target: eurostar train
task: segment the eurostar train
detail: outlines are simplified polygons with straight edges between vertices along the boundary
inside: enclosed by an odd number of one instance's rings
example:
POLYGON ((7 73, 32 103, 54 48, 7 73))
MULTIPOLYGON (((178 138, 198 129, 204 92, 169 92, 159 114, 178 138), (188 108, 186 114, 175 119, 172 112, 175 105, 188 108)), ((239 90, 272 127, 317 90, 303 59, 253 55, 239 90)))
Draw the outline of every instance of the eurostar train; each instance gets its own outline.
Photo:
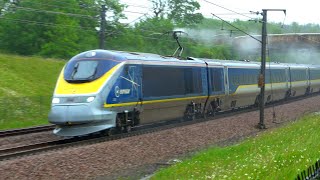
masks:
MULTIPOLYGON (((161 121, 165 121, 179 118, 194 119, 200 117, 214 115, 215 112, 258 104, 260 89, 257 84, 260 70, 260 63, 243 61, 227 61, 210 59, 190 58, 183 60, 171 57, 166 57, 154 54, 101 50, 91 50, 77 55, 68 62, 63 69, 58 79, 52 101, 52 105, 49 117, 49 122, 56 125, 54 134, 62 136, 79 136, 99 132, 110 133, 114 131, 130 131, 132 127, 139 125, 161 121)), ((266 87, 265 102, 269 102, 320 91, 320 66, 276 63, 268 63, 266 71, 266 87)))

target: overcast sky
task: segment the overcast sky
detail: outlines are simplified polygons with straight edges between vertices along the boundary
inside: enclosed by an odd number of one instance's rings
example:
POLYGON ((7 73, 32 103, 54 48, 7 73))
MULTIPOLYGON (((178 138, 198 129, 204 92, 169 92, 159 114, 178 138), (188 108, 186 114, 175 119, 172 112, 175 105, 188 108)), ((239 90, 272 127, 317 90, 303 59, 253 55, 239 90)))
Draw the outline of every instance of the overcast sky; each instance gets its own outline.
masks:
MULTIPOLYGON (((297 22, 300 24, 304 24, 311 23, 320 24, 320 13, 318 4, 319 2, 312 0, 297 1, 293 0, 197 0, 201 6, 201 13, 206 17, 212 17, 211 13, 215 14, 226 20, 231 21, 237 19, 247 20, 251 17, 255 18, 259 16, 251 14, 247 14, 251 11, 260 11, 263 9, 286 9, 287 13, 286 18, 282 12, 268 12, 268 21, 277 22, 284 22, 288 24, 292 22, 297 22), (222 8, 209 3, 210 2, 226 8, 237 12, 243 14, 243 15, 236 14, 232 12, 222 8)), ((125 11, 131 11, 135 12, 144 13, 151 12, 148 14, 152 14, 150 9, 151 3, 147 0, 120 0, 120 2, 129 6, 125 11), (141 6, 143 7, 136 7, 141 6)), ((137 18, 141 16, 142 14, 126 12, 128 18, 128 22, 132 21, 137 18)))

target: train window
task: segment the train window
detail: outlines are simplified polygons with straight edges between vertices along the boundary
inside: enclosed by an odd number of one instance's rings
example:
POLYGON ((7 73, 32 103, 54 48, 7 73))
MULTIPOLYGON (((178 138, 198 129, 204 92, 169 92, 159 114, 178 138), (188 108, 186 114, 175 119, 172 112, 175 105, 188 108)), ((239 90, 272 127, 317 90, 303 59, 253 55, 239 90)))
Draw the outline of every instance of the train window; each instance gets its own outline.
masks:
POLYGON ((310 72, 310 78, 311 80, 320 79, 320 69, 311 69, 310 72))
POLYGON ((231 92, 236 90, 239 85, 247 85, 256 84, 259 73, 259 69, 255 69, 239 68, 230 68, 228 69, 229 83, 229 88, 231 92))
POLYGON ((271 74, 271 70, 270 69, 266 69, 265 72, 265 82, 266 84, 270 83, 270 79, 272 75, 271 74))
POLYGON ((224 79, 223 73, 223 69, 221 68, 212 68, 210 71, 212 90, 214 92, 224 91, 223 90, 223 81, 224 83, 223 77, 224 79))
POLYGON ((144 97, 151 98, 167 96, 180 96, 190 94, 202 93, 202 87, 201 68, 177 67, 171 67, 149 66, 144 66, 143 69, 143 76, 142 80, 143 86, 143 93, 144 97))
POLYGON ((234 71, 230 73, 229 72, 229 77, 230 75, 232 79, 233 78, 237 79, 237 82, 233 85, 244 85, 255 84, 256 82, 256 81, 258 70, 254 69, 242 69, 238 68, 240 69, 234 69, 234 71))
POLYGON ((199 68, 184 68, 185 87, 185 94, 189 94, 200 93, 202 90, 202 84, 201 69, 199 68))
POLYGON ((291 77, 292 81, 302 81, 307 79, 306 72, 306 70, 304 69, 291 69, 291 77))
POLYGON ((270 83, 276 83, 285 82, 286 80, 286 76, 285 69, 272 69, 270 73, 272 74, 269 74, 271 78, 271 81, 267 82, 270 83))
POLYGON ((81 80, 85 81, 89 81, 93 79, 95 75, 97 70, 98 62, 96 61, 78 61, 74 66, 72 72, 70 76, 70 81, 81 81, 81 80))
POLYGON ((64 77, 67 82, 74 83, 80 83, 89 82, 99 78, 103 75, 113 67, 119 63, 115 62, 106 60, 97 60, 93 59, 87 60, 83 60, 79 59, 81 60, 72 60, 69 62, 67 64, 64 71, 64 77))

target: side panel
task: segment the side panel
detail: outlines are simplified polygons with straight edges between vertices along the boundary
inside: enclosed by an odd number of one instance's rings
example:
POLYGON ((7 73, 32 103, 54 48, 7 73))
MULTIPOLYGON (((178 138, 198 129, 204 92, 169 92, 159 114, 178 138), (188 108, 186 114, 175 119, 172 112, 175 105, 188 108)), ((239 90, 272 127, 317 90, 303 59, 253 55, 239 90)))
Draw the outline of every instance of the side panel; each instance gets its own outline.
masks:
POLYGON ((114 84, 113 84, 107 97, 105 107, 110 108, 115 111, 120 112, 124 111, 125 110, 132 111, 134 107, 135 107, 141 104, 141 65, 130 64, 126 64, 122 69, 117 78, 114 84))
POLYGON ((319 92, 320 90, 320 69, 316 68, 311 68, 310 71, 310 82, 311 92, 319 92))
POLYGON ((207 97, 207 73, 204 67, 191 67, 169 66, 144 65, 142 68, 142 83, 143 85, 142 90, 143 110, 140 116, 141 123, 148 123, 157 121, 174 119, 178 118, 182 118, 186 109, 187 105, 191 103, 191 102, 204 104, 207 97))
POLYGON ((230 68, 229 66, 228 70, 229 86, 229 99, 227 103, 232 107, 238 107, 250 105, 254 104, 256 98, 259 93, 259 89, 257 85, 257 80, 259 72, 259 69, 251 68, 230 68))
POLYGON ((291 92, 292 96, 298 96, 303 95, 307 92, 308 84, 307 70, 304 66, 303 68, 291 68, 291 86, 292 84, 291 92))
POLYGON ((267 69, 266 72, 266 76, 265 97, 266 97, 265 101, 268 102, 283 99, 286 97, 286 93, 288 89, 288 85, 286 72, 285 68, 273 68, 271 69, 267 69))
POLYGON ((209 98, 207 108, 208 111, 212 111, 217 108, 222 109, 223 109, 223 105, 225 100, 225 90, 226 86, 225 81, 225 76, 224 67, 220 66, 222 67, 210 67, 208 68, 208 72, 209 94, 209 98))

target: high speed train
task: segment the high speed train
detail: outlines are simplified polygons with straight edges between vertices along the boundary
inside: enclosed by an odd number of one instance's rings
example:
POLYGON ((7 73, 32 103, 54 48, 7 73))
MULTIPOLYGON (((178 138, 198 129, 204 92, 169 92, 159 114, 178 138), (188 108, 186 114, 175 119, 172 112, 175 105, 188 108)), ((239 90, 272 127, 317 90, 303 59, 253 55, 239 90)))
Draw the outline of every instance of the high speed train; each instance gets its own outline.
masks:
MULTIPOLYGON (((161 121, 165 121, 179 118, 194 119, 200 117, 214 115, 215 112, 258 104, 260 89, 257 84, 260 70, 260 62, 234 61, 228 61, 198 58, 179 59, 155 54, 102 50, 92 50, 75 55, 64 67, 58 79, 53 96, 51 110, 49 116, 49 122, 56 125, 54 134, 62 136, 79 136, 99 132, 110 133, 114 131, 130 131, 134 126, 161 121)), ((320 66, 276 63, 267 63, 265 79, 266 83, 265 102, 269 102, 320 91, 320 66)))

